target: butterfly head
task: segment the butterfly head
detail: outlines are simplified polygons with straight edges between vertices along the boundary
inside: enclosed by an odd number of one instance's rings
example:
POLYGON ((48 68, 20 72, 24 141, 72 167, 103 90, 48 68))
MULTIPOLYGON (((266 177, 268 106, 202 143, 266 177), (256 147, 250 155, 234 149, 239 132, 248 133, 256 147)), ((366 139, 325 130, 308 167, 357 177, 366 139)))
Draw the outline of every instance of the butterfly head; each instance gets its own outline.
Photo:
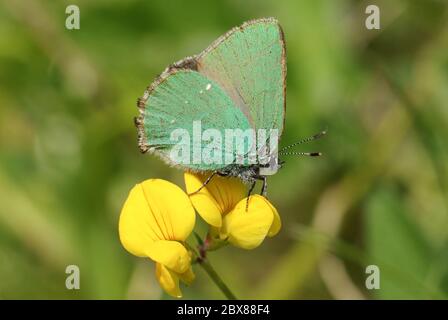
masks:
POLYGON ((267 164, 263 165, 260 166, 259 170, 259 174, 262 176, 268 176, 276 174, 277 172, 282 166, 284 162, 279 159, 278 156, 271 156, 269 161, 267 164))

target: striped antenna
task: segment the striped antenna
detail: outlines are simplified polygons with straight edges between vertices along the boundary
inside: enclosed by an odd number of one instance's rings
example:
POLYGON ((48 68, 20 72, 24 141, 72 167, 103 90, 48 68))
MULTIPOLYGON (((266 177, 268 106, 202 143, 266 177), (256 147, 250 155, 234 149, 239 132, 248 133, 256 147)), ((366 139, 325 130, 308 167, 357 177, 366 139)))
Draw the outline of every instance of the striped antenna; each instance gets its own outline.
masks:
POLYGON ((317 157, 322 155, 322 153, 318 152, 286 152, 284 153, 278 153, 281 155, 291 155, 304 156, 317 157))
POLYGON ((279 153, 281 153, 295 146, 312 141, 320 138, 327 134, 327 130, 324 130, 312 136, 301 140, 297 142, 290 145, 286 146, 279 151, 279 153))

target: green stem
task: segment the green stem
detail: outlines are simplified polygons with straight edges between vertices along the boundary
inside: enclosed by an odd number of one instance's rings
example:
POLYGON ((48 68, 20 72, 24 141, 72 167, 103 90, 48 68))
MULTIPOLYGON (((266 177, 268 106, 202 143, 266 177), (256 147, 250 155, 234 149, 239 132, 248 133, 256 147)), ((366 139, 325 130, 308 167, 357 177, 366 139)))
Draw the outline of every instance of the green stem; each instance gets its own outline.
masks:
POLYGON ((226 297, 227 299, 232 300, 237 300, 236 296, 234 295, 225 283, 220 277, 207 259, 203 258, 205 259, 200 259, 198 260, 198 264, 202 267, 213 281, 219 288, 226 297))

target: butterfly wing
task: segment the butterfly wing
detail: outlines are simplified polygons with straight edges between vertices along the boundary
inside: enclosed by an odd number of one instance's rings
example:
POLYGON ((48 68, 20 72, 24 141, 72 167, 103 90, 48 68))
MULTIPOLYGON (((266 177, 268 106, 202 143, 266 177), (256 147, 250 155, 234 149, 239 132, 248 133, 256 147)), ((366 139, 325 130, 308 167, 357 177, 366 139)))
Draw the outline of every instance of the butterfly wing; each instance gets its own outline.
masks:
POLYGON ((236 155, 229 149, 226 153, 224 141, 220 146, 215 148, 215 152, 221 153, 223 158, 221 162, 206 163, 202 161, 195 161, 195 152, 201 153, 208 144, 208 141, 201 141, 202 134, 208 129, 214 129, 219 131, 221 137, 225 137, 225 129, 238 129, 245 130, 250 128, 248 120, 238 107, 234 103, 227 93, 214 81, 191 69, 187 58, 179 64, 170 67, 149 87, 138 103, 141 115, 136 119, 139 135, 139 146, 142 152, 150 151, 155 153, 168 163, 194 170, 217 170, 226 166, 229 162, 229 157, 233 162, 236 155), (190 156, 188 162, 179 163, 173 160, 172 154, 173 148, 189 150, 190 156), (180 140, 172 137, 172 133, 179 129, 188 132, 189 140, 180 140), (197 129, 198 120, 200 121, 199 136, 197 129))
POLYGON ((285 44, 282 29, 275 18, 264 18, 247 22, 241 26, 233 29, 218 39, 208 48, 196 57, 197 70, 208 78, 213 80, 219 84, 246 116, 254 129, 278 129, 279 137, 283 131, 285 112, 286 70, 286 57, 285 44))

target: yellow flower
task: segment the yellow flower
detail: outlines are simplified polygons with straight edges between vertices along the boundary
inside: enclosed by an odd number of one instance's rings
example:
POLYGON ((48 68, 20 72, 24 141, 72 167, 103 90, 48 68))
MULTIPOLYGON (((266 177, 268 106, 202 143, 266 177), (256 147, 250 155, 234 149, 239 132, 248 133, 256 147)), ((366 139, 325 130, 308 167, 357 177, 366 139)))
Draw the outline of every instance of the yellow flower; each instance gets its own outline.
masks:
POLYGON ((226 215, 223 220, 223 225, 220 231, 220 239, 227 238, 229 242, 235 246, 246 249, 252 249, 258 247, 262 242, 266 236, 272 237, 278 233, 281 227, 281 221, 277 211, 269 202, 266 198, 258 194, 250 196, 247 210, 246 212, 247 198, 242 199, 231 212, 226 215))
MULTIPOLYGON (((215 176, 201 191, 191 195, 190 199, 197 211, 206 222, 211 225, 211 235, 221 240, 225 240, 238 247, 245 249, 252 249, 260 245, 266 236, 272 237, 278 233, 281 227, 281 222, 280 217, 277 211, 267 199, 259 195, 254 195, 250 196, 248 206, 246 212, 246 189, 243 183, 239 179, 226 177, 215 176)), ((192 193, 198 190, 210 174, 194 174, 186 172, 184 176, 187 192, 192 193)))
POLYGON ((188 285, 195 279, 192 271, 190 253, 183 244, 192 231, 195 223, 195 212, 187 195, 177 186, 167 181, 158 179, 150 179, 136 185, 131 191, 122 209, 119 222, 119 232, 121 243, 128 252, 140 257, 148 257, 156 262, 156 278, 163 289, 173 297, 182 297, 179 287, 179 279, 188 285))

